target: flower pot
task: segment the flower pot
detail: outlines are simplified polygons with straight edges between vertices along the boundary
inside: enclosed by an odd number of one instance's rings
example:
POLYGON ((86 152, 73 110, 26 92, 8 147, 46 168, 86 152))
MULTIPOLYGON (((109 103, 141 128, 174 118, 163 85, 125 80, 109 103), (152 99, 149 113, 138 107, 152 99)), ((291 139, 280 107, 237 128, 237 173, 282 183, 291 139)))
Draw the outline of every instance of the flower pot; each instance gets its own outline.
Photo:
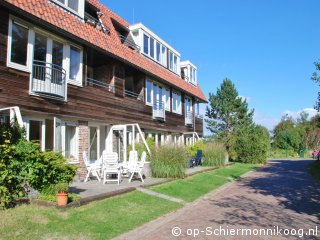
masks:
POLYGON ((56 194, 57 198, 57 205, 59 206, 63 206, 67 205, 68 199, 68 193, 66 192, 60 192, 56 194))

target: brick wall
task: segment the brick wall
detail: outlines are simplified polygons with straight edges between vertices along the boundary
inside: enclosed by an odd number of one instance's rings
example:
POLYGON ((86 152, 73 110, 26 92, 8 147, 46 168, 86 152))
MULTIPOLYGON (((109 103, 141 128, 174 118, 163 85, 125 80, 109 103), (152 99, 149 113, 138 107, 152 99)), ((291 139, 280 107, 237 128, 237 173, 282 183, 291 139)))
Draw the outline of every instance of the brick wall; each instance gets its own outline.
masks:
POLYGON ((86 169, 83 158, 83 153, 85 150, 88 155, 88 143, 89 133, 88 122, 86 121, 79 121, 79 129, 78 140, 79 138, 78 145, 78 152, 79 156, 78 156, 80 164, 78 170, 77 170, 81 180, 82 180, 85 178, 87 171, 86 173, 86 169))

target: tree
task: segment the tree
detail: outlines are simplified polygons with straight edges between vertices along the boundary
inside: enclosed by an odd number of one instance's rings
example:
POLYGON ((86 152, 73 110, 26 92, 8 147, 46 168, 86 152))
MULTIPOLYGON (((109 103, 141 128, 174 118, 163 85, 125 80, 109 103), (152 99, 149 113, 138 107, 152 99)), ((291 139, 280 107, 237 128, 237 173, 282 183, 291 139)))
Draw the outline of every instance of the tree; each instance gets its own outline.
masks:
MULTIPOLYGON (((314 63, 316 70, 312 75, 311 78, 314 82, 320 85, 320 74, 319 76, 320 68, 320 62, 318 61, 314 62, 314 63)), ((319 112, 320 110, 320 102, 318 101, 317 100, 314 108, 319 112)), ((319 98, 320 94, 318 91, 318 100, 320 100, 319 98)))
POLYGON ((240 127, 249 127, 253 122, 252 118, 254 110, 248 110, 248 105, 246 101, 239 97, 238 93, 232 81, 228 79, 224 79, 221 85, 217 90, 216 94, 209 93, 209 100, 210 106, 207 106, 206 115, 209 118, 206 121, 208 125, 207 128, 214 134, 216 138, 223 142, 226 146, 227 150, 233 145, 234 139, 234 134, 236 130, 240 127))
POLYGON ((234 148, 237 154, 237 160, 242 162, 251 163, 265 163, 270 151, 270 137, 268 129, 262 126, 258 125, 254 125, 249 128, 244 130, 240 129, 237 133, 237 137, 234 148))
POLYGON ((314 62, 314 63, 316 70, 312 75, 311 79, 315 82, 319 84, 320 86, 320 77, 318 72, 320 72, 320 62, 318 61, 314 62))

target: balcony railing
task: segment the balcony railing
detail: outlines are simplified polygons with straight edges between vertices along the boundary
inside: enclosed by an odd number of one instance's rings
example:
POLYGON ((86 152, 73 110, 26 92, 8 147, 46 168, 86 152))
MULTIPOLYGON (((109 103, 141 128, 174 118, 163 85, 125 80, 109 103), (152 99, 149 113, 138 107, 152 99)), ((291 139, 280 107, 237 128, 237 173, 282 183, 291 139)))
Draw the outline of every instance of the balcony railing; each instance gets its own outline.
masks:
POLYGON ((90 78, 87 78, 87 85, 92 86, 103 88, 109 91, 114 93, 115 92, 115 88, 114 85, 110 84, 106 84, 105 82, 90 78))
POLYGON ((160 120, 165 121, 165 106, 163 102, 161 101, 155 101, 153 105, 153 118, 156 119, 160 120))
POLYGON ((185 124, 188 126, 193 126, 194 122, 193 116, 194 116, 192 111, 187 111, 185 115, 185 124))
POLYGON ((120 34, 119 33, 119 37, 121 41, 121 43, 122 43, 131 48, 137 51, 140 51, 140 46, 139 46, 134 42, 126 37, 120 34))
POLYGON ((144 98, 143 94, 139 94, 128 90, 125 90, 125 96, 134 98, 138 100, 143 101, 144 99, 144 98))
POLYGON ((33 65, 31 84, 31 93, 41 96, 55 99, 60 100, 66 100, 66 70, 61 67, 57 65, 41 61, 34 60, 33 65))

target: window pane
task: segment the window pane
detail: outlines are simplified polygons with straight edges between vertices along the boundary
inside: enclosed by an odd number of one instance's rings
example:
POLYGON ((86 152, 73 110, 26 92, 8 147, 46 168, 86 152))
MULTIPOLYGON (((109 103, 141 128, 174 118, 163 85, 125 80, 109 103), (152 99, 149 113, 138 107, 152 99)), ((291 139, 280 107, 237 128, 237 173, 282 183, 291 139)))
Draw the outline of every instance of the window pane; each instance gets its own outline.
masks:
POLYGON ((173 67, 173 53, 171 52, 169 52, 169 69, 171 69, 172 71, 173 67))
POLYGON ((78 12, 78 1, 80 0, 68 0, 68 7, 74 10, 74 11, 78 12))
POLYGON ((154 97, 153 102, 154 104, 157 103, 158 99, 157 85, 154 84, 153 87, 153 99, 154 97))
POLYGON ((65 157, 68 159, 72 160, 76 160, 77 159, 76 142, 76 127, 74 126, 66 126, 65 135, 65 157))
POLYGON ((163 45, 162 48, 162 52, 161 61, 163 65, 166 65, 167 59, 166 53, 166 49, 163 45))
POLYGON ((173 70, 175 72, 177 72, 177 56, 174 55, 174 59, 173 70))
POLYGON ((144 52, 145 54, 149 54, 149 37, 145 35, 144 36, 144 52))
POLYGON ((162 87, 158 87, 158 94, 157 99, 160 103, 164 102, 162 101, 163 97, 162 99, 163 92, 162 91, 162 87))
POLYGON ((28 29, 16 24, 13 21, 12 28, 12 33, 11 52, 11 62, 12 62, 26 66, 27 64, 27 55, 28 35, 28 29))
POLYGON ((41 35, 37 33, 35 35, 34 53, 34 60, 45 62, 46 62, 47 44, 47 39, 46 37, 41 35))
POLYGON ((152 38, 150 38, 150 55, 153 59, 154 57, 154 39, 152 38))
POLYGON ((97 142, 98 144, 97 137, 97 128, 95 127, 90 127, 90 133, 89 150, 89 156, 90 160, 97 160, 98 158, 98 152, 97 154, 98 147, 97 142))
POLYGON ((47 44, 47 38, 37 33, 35 35, 34 51, 33 74, 33 78, 40 80, 45 80, 46 71, 46 67, 42 67, 46 65, 47 44))
POLYGON ((152 101, 152 83, 149 81, 147 81, 146 86, 147 90, 147 94, 146 99, 147 103, 151 103, 152 101))
POLYGON ((170 110, 170 90, 168 89, 166 89, 166 100, 165 105, 166 103, 166 109, 169 110, 170 110))
POLYGON ((56 65, 56 66, 61 68, 62 67, 63 57, 63 44, 62 44, 58 42, 53 41, 52 54, 52 64, 56 65))
POLYGON ((60 2, 64 4, 65 4, 65 0, 57 0, 60 2))
POLYGON ((76 80, 79 73, 80 67, 80 51, 77 49, 73 47, 71 47, 70 50, 70 66, 69 79, 76 80))
POLYGON ((156 44, 156 60, 160 62, 160 55, 161 57, 160 53, 161 55, 160 50, 160 44, 158 41, 156 44))

